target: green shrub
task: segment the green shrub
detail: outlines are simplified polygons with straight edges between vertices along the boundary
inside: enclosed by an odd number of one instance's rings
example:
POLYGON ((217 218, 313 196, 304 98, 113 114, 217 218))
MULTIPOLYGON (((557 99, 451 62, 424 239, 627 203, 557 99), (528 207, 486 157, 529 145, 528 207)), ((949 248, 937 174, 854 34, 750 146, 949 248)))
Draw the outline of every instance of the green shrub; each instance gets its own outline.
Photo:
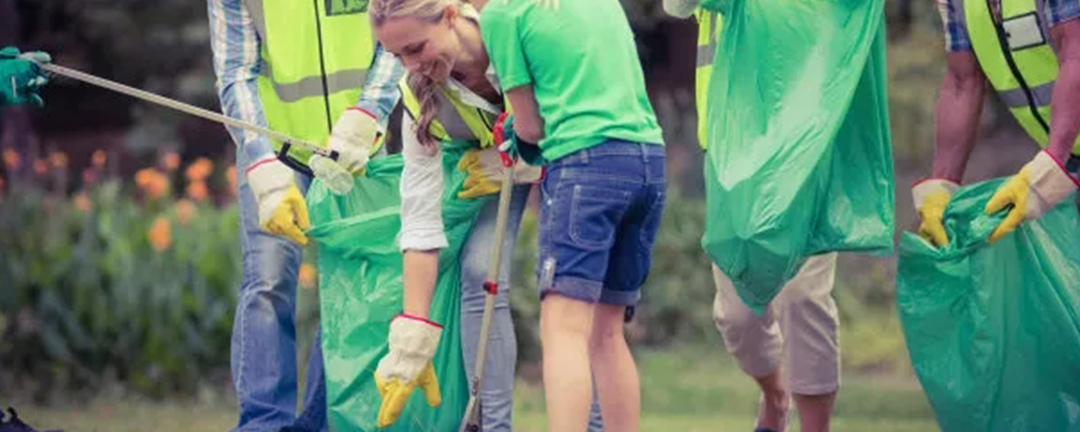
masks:
POLYGON ((3 318, 0 369, 47 381, 47 388, 95 386, 105 377, 113 376, 149 394, 191 390, 205 373, 228 366, 230 333, 239 275, 238 221, 235 204, 220 209, 210 204, 163 199, 138 202, 118 182, 112 179, 72 199, 26 184, 11 188, 0 204, 0 283, 0 314, 3 318))

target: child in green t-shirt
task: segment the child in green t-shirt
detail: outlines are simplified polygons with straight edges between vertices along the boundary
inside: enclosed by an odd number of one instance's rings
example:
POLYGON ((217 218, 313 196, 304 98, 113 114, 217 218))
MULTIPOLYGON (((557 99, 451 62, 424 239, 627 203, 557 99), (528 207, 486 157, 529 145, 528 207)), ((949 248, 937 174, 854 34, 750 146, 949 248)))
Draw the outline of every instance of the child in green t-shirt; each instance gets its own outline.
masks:
POLYGON ((623 335, 624 319, 631 317, 651 262, 651 252, 665 201, 665 156, 661 130, 649 102, 631 28, 618 0, 563 1, 556 7, 546 7, 536 0, 491 0, 481 10, 480 28, 488 55, 514 113, 514 129, 520 141, 536 143, 547 162, 547 174, 541 184, 542 192, 537 270, 541 300, 541 331, 544 379, 549 431, 582 431, 587 423, 593 381, 597 386, 605 430, 637 430, 640 413, 640 388, 635 364, 623 335))

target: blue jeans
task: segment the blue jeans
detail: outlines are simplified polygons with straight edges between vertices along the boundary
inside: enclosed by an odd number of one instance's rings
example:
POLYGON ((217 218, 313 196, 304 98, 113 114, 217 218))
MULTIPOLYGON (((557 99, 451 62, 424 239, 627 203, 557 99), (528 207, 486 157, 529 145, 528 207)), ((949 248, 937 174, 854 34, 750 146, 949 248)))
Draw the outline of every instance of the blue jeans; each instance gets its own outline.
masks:
MULTIPOLYGON (((283 428, 301 431, 327 431, 324 372, 320 340, 321 333, 317 332, 310 355, 303 413, 296 416, 298 383, 296 337, 294 323, 298 275, 303 249, 285 238, 265 233, 258 224, 258 206, 246 178, 246 168, 251 163, 244 151, 238 151, 237 176, 241 230, 240 241, 242 256, 242 280, 239 292, 231 343, 231 372, 240 407, 239 423, 233 431, 277 431, 283 428)), ((306 192, 309 180, 298 174, 297 185, 306 192)))
POLYGON ((541 298, 550 291, 581 301, 633 307, 640 298, 640 288, 649 273, 653 244, 659 228, 666 197, 666 159, 664 146, 615 140, 610 141, 570 154, 548 165, 547 175, 542 184, 542 204, 539 231, 539 253, 536 270, 541 298))
MULTIPOLYGON (((499 287, 490 327, 483 387, 480 391, 482 430, 486 432, 510 431, 512 426, 513 390, 517 352, 516 340, 509 299, 511 264, 520 224, 530 190, 530 186, 516 186, 514 191, 503 241, 500 273, 498 281, 499 287)), ((489 259, 494 240, 498 201, 493 199, 484 208, 463 246, 461 260, 462 269, 461 327, 462 351, 469 383, 475 378, 475 362, 479 341, 486 293, 483 288, 489 265, 489 259)), ((594 403, 589 431, 601 431, 598 404, 594 403)))

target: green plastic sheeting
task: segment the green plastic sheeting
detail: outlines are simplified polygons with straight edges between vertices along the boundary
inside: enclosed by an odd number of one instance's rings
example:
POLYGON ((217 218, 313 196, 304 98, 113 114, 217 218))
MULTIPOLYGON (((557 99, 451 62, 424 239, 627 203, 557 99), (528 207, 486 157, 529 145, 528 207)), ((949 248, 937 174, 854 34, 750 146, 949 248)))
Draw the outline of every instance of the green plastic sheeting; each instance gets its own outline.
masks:
POLYGON ((893 174, 887 103, 883 0, 731 0, 723 3, 724 24, 708 92, 708 150, 706 159, 707 221, 702 243, 711 260, 731 279, 745 304, 759 314, 811 255, 839 251, 891 254, 894 229, 893 174))
POLYGON ((939 424, 944 432, 997 431, 1080 431, 1080 238, 1080 220, 1073 198, 1065 201, 1036 221, 1024 223, 1013 233, 990 245, 987 239, 1004 214, 985 216, 982 211, 1002 179, 961 188, 945 211, 944 222, 951 244, 938 250, 912 232, 902 234, 897 289, 898 310, 912 363, 934 410, 939 424))
POLYGON ((398 420, 390 427, 377 429, 376 420, 381 401, 373 375, 379 361, 388 351, 387 336, 391 318, 402 311, 402 255, 395 241, 401 227, 399 186, 403 160, 399 155, 371 160, 364 175, 356 177, 352 192, 343 196, 333 194, 316 180, 306 195, 313 227, 307 234, 317 243, 323 353, 325 364, 328 419, 332 431, 445 431, 458 429, 468 399, 468 386, 460 344, 460 251, 480 211, 489 198, 462 200, 456 198, 466 176, 455 168, 463 152, 462 146, 443 146, 443 162, 446 175, 443 203, 443 220, 449 245, 439 256, 439 275, 432 303, 431 318, 445 327, 433 362, 442 395, 442 406, 433 409, 428 406, 420 390, 415 391, 398 420))

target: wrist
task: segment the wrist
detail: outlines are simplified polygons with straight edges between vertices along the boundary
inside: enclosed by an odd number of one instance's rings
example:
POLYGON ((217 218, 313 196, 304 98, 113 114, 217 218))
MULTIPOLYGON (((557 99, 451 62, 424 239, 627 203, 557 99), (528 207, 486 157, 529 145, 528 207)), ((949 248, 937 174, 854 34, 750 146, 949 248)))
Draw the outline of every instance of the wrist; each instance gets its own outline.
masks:
POLYGON ((256 198, 261 198, 267 195, 285 190, 293 184, 293 173, 291 169, 286 166, 272 155, 268 155, 252 163, 245 171, 249 185, 256 198))
POLYGON ((429 318, 426 313, 422 314, 415 314, 407 312, 402 312, 404 313, 399 314, 394 317, 394 320, 400 319, 409 320, 417 322, 436 327, 441 329, 444 326, 430 319, 429 318))

